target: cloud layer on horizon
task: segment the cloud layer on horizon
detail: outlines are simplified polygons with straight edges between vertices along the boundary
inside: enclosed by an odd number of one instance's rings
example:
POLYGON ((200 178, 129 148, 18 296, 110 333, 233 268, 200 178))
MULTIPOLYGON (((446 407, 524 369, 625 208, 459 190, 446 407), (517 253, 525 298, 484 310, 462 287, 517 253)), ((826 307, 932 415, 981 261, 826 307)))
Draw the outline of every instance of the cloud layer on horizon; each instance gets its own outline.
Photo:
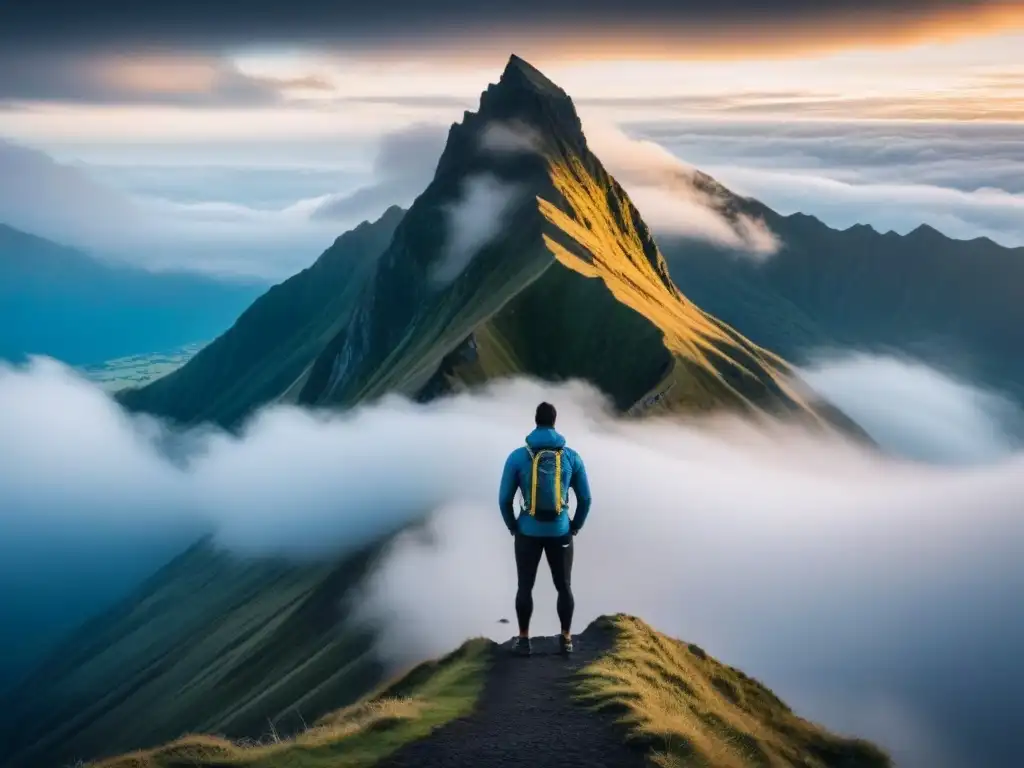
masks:
POLYGON ((311 216, 319 200, 302 199, 267 209, 225 200, 175 200, 128 193, 95 178, 87 169, 57 162, 43 152, 0 140, 0 223, 104 257, 146 269, 195 271, 227 276, 283 279, 308 266, 339 234, 363 220, 354 216, 342 221, 314 220, 311 216))
POLYGON ((392 205, 407 207, 430 182, 448 135, 447 127, 440 124, 428 123, 416 123, 406 128, 383 135, 379 140, 373 165, 373 181, 352 191, 331 194, 318 203, 312 214, 313 219, 350 221, 354 218, 373 218, 392 205))
MULTIPOLYGON (((448 125, 421 121, 382 135, 376 142, 345 139, 311 142, 264 142, 157 147, 96 147, 79 151, 91 164, 60 165, 38 151, 0 142, 0 221, 42 236, 154 268, 182 268, 281 279, 309 265, 340 233, 396 204, 407 205, 430 183, 448 125)), ((757 255, 771 254, 775 236, 756 221, 743 228, 722 218, 707 195, 693 194, 685 180, 695 167, 711 174, 735 193, 751 195, 783 214, 809 213, 840 229, 859 223, 905 234, 926 222, 950 237, 969 239, 985 235, 1005 246, 1024 246, 1024 127, 1005 125, 666 121, 626 125, 624 132, 584 110, 584 126, 593 149, 630 194, 653 230, 694 235, 757 255)), ((61 153, 74 159, 74 148, 61 153)))
MULTIPOLYGON (((129 161, 103 167, 57 162, 42 151, 0 141, 0 221, 31 233, 149 269, 179 269, 271 279, 283 279, 309 265, 341 233, 366 220, 375 220, 391 205, 407 206, 429 185, 447 136, 447 127, 430 123, 417 123, 379 137, 372 165, 362 172, 335 170, 311 157, 279 167, 211 166, 198 161, 138 166, 129 161), (348 189, 307 197, 301 191, 322 189, 333 178, 348 189), (294 188, 291 199, 282 193, 281 186, 294 188), (262 189, 245 182, 260 179, 262 189)), ((651 228, 705 240, 763 259, 777 249, 777 240, 763 223, 741 215, 736 222, 722 214, 723 200, 693 185, 694 170, 654 143, 632 139, 610 124, 587 123, 590 146, 629 193, 651 228)), ((482 150, 498 153, 536 151, 536 142, 520 128, 497 124, 484 133, 482 150)), ((357 143, 322 144, 324 155, 351 155, 359 150, 357 143)), ((212 151, 200 146, 195 155, 207 158, 212 151)), ((262 149, 263 156, 281 149, 262 149)))
POLYGON ((845 228, 860 223, 905 234, 926 222, 951 237, 968 239, 985 235, 1005 246, 1024 246, 1024 126, 953 124, 818 123, 669 121, 628 126, 629 134, 652 139, 738 192, 754 196, 783 214, 801 212, 816 215, 832 227, 845 228))

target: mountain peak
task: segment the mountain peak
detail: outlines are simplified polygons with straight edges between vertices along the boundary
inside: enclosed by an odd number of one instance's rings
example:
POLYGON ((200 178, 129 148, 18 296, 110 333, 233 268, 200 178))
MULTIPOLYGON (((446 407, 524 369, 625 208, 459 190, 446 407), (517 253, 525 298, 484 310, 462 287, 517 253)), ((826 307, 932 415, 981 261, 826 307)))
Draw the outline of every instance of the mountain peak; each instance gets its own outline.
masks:
POLYGON ((465 172, 468 167, 481 165, 479 150, 487 141, 487 133, 493 138, 495 131, 506 134, 497 139, 497 144, 531 146, 536 150, 541 146, 567 145, 580 154, 586 153, 586 143, 580 119, 569 95, 537 69, 519 56, 512 54, 497 82, 489 84, 481 96, 477 112, 466 111, 462 122, 452 125, 445 148, 438 163, 435 179, 465 172))
POLYGON ((513 85, 530 88, 542 94, 568 99, 568 95, 539 70, 520 57, 512 53, 499 80, 499 84, 513 85))
POLYGON ((909 237, 933 239, 946 239, 944 235, 936 229, 928 224, 923 223, 906 235, 909 237))
POLYGON ((532 65, 517 55, 512 53, 497 83, 489 85, 482 95, 478 115, 485 120, 516 120, 548 133, 554 132, 575 143, 582 142, 582 126, 571 99, 568 94, 532 65))

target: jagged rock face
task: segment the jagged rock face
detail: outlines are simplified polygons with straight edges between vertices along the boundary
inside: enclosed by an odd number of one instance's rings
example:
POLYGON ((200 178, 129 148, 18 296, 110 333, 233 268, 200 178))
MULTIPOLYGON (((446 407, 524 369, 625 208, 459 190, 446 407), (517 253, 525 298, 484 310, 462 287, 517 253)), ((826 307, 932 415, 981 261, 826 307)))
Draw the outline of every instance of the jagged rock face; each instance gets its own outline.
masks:
POLYGON ((423 399, 497 376, 523 373, 551 380, 582 378, 596 385, 623 411, 643 406, 705 408, 721 405, 799 407, 796 395, 788 390, 784 363, 703 313, 678 291, 645 222, 626 194, 589 149, 571 98, 527 63, 513 56, 501 77, 482 94, 479 110, 452 127, 433 181, 411 207, 366 288, 353 320, 331 343, 309 371, 299 399, 306 404, 349 405, 392 391, 423 399))

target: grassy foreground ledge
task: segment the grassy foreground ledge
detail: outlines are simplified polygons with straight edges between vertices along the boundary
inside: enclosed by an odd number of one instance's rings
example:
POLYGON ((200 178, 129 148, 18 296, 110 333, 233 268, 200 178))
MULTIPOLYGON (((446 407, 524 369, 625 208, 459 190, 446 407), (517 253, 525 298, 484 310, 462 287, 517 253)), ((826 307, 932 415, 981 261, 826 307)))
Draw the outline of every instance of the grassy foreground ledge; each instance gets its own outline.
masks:
POLYGON ((494 643, 484 639, 473 639, 442 659, 420 664, 397 682, 353 705, 326 715, 296 737, 267 744, 248 746, 215 736, 197 735, 184 737, 154 749, 134 752, 88 764, 88 768, 226 768, 240 766, 247 768, 362 768, 373 765, 407 743, 423 738, 434 729, 471 712, 480 694, 494 651, 494 643))
POLYGON ((765 686, 741 672, 712 658, 699 647, 660 634, 635 617, 620 614, 597 620, 615 632, 613 651, 582 670, 578 684, 578 699, 598 710, 614 714, 627 731, 627 738, 648 750, 655 764, 670 768, 892 768, 891 760, 882 750, 865 741, 833 735, 817 725, 797 716, 765 686))
MULTIPOLYGON (((576 672, 567 666, 565 680, 572 685, 578 704, 617 721, 627 742, 646 754, 649 764, 666 768, 892 768, 891 759, 869 742, 836 735, 798 716, 763 684, 707 655, 700 647, 660 634, 635 617, 620 614, 598 619, 584 637, 595 629, 608 650, 576 672)), ((473 713, 493 663, 501 664, 494 642, 475 638, 441 659, 419 665, 400 679, 353 705, 328 714, 296 737, 256 744, 203 735, 186 736, 162 746, 92 763, 87 768, 370 768, 406 744, 426 738, 438 727, 473 713)), ((533 663, 550 665, 551 657, 533 662, 510 658, 528 671, 533 663)))

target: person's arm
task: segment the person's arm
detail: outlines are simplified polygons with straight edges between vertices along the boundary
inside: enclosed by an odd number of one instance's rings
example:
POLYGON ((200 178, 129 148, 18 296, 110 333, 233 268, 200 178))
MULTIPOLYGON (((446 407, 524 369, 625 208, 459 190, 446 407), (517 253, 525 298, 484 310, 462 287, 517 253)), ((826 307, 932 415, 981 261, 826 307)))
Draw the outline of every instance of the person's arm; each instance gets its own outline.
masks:
POLYGON ((511 533, 515 534, 517 530, 517 522, 514 512, 514 501, 516 492, 518 488, 517 475, 514 458, 515 451, 506 459, 499 488, 498 501, 500 511, 505 524, 511 533))
POLYGON ((590 487, 584 463, 578 452, 575 456, 576 460, 570 482, 570 486, 576 495, 577 505, 575 514, 571 522, 571 529, 574 534, 580 530, 584 524, 589 513, 592 500, 590 487))

